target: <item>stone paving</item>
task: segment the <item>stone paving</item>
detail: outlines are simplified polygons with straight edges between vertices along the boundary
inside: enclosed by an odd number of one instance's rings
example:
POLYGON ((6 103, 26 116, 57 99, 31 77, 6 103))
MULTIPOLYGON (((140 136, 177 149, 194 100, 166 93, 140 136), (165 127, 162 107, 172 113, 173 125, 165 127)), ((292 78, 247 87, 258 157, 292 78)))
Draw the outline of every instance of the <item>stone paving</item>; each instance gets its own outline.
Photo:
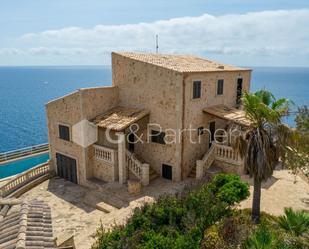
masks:
MULTIPOLYGON (((34 199, 43 200, 50 205, 52 212, 54 235, 55 237, 75 234, 75 242, 78 249, 89 249, 94 240, 93 236, 98 228, 101 224, 105 227, 109 227, 115 224, 124 224, 135 208, 147 202, 152 202, 156 198, 165 194, 175 194, 182 191, 185 186, 191 186, 195 181, 191 178, 179 183, 175 183, 161 178, 155 180, 148 186, 143 188, 141 194, 134 196, 128 194, 127 188, 116 183, 97 184, 94 188, 88 188, 73 184, 60 178, 54 178, 44 182, 23 195, 21 199, 28 200, 34 199)), ((276 170, 273 177, 263 185, 262 194, 261 210, 276 215, 282 214, 284 207, 292 207, 296 209, 305 209, 309 210, 309 205, 305 202, 309 200, 309 185, 299 177, 296 178, 298 182, 294 183, 294 175, 290 174, 287 170, 276 170)), ((240 208, 251 208, 252 199, 251 196, 240 204, 240 208)), ((252 181, 246 176, 241 177, 251 184, 250 189, 252 195, 252 181)))
MULTIPOLYGON (((295 183, 295 176, 287 170, 276 170, 271 178, 267 182, 263 183, 262 188, 261 206, 261 210, 274 215, 279 215, 283 214, 284 207, 291 207, 295 209, 302 209, 309 210, 309 184, 297 175, 295 183)), ((240 208, 251 208, 252 202, 252 194, 253 190, 252 183, 252 179, 249 179, 248 176, 243 176, 242 179, 250 183, 250 197, 241 203, 240 208)))
POLYGON ((78 249, 89 249, 94 240, 93 237, 98 227, 102 224, 105 228, 115 224, 124 224, 135 208, 147 202, 151 202, 156 198, 165 194, 175 194, 183 190, 185 186, 192 184, 193 179, 189 179, 183 182, 176 183, 160 178, 156 179, 148 186, 143 188, 141 194, 134 196, 129 195, 125 186, 121 186, 117 183, 111 184, 109 183, 95 189, 86 188, 69 182, 59 178, 53 178, 44 182, 23 195, 21 199, 26 200, 30 200, 34 199, 43 200, 51 206, 53 227, 55 237, 75 234, 75 242, 78 249), (98 206, 102 208, 102 202, 105 210, 107 209, 110 213, 98 210, 98 206), (114 205, 122 208, 120 209, 113 206, 114 205))

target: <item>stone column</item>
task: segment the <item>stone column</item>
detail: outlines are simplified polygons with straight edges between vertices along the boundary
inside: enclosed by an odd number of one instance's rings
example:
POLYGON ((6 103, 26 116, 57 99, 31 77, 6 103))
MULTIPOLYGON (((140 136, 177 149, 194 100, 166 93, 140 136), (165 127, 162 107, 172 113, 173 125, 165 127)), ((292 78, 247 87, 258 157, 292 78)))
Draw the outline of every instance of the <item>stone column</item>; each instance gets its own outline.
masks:
POLYGON ((149 164, 144 163, 143 165, 142 163, 142 177, 141 181, 143 186, 145 186, 149 185, 149 168, 150 168, 149 164))
POLYGON ((120 184, 124 184, 127 180, 127 173, 125 156, 126 154, 126 143, 125 134, 122 132, 120 132, 116 134, 118 137, 118 160, 119 178, 119 182, 120 184))
POLYGON ((203 168, 203 161, 201 160, 197 160, 196 163, 196 178, 198 179, 202 179, 204 175, 203 168))

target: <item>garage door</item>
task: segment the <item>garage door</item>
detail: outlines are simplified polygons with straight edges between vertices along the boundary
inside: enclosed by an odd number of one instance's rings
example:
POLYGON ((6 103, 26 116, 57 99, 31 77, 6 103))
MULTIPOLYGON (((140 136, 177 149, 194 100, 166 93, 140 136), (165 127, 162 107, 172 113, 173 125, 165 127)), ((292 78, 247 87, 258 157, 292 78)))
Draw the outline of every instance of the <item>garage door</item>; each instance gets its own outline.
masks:
POLYGON ((59 153, 56 153, 57 165, 57 172, 58 176, 63 178, 76 184, 77 184, 77 173, 76 160, 67 156, 63 155, 59 153))

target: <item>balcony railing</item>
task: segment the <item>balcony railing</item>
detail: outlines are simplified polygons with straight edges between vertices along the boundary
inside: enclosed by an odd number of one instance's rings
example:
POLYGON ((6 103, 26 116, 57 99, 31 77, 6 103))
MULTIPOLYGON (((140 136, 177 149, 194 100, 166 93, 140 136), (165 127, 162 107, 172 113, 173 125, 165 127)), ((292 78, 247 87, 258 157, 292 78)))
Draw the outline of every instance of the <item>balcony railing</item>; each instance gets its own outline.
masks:
POLYGON ((149 184, 149 164, 143 163, 138 160, 133 153, 132 153, 128 150, 126 150, 126 155, 125 157, 126 161, 126 165, 129 170, 140 180, 141 180, 142 184, 145 186, 149 184))
POLYGON ((110 164, 115 164, 115 156, 116 150, 102 146, 97 145, 93 145, 94 147, 94 157, 99 160, 103 161, 110 164))
POLYGON ((237 164, 242 164, 242 161, 239 155, 232 147, 224 145, 214 143, 214 152, 216 160, 223 161, 228 163, 237 164))
POLYGON ((19 175, 8 182, 0 188, 0 197, 5 197, 12 193, 13 192, 24 186, 28 183, 46 174, 49 174, 51 171, 50 167, 48 162, 47 162, 28 170, 25 172, 19 175))
POLYGON ((16 159, 21 157, 39 153, 43 152, 47 152, 49 149, 49 145, 47 144, 40 144, 33 146, 24 148, 11 151, 0 153, 0 162, 4 162, 10 160, 16 159))
POLYGON ((232 147, 215 143, 213 142, 211 146, 202 159, 203 160, 198 160, 196 164, 196 178, 202 178, 205 174, 206 170, 210 167, 215 160, 216 160, 234 165, 239 166, 243 165, 243 161, 240 157, 239 155, 232 147))

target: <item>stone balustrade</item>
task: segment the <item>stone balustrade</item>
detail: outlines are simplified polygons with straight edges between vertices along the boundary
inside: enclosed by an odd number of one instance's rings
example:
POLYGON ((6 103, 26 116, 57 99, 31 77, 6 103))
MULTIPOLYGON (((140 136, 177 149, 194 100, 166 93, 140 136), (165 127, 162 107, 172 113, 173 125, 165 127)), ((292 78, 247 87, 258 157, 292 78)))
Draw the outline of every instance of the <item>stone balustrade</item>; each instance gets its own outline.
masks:
POLYGON ((11 180, 0 188, 0 195, 1 197, 5 197, 12 193, 13 192, 24 186, 28 183, 46 174, 49 174, 51 170, 50 169, 49 162, 47 162, 33 168, 19 175, 13 179, 11 180))
POLYGON ((126 151, 126 164, 128 169, 140 180, 141 180, 142 186, 143 184, 145 186, 149 184, 149 164, 143 163, 138 160, 134 155, 134 154, 127 150, 126 151))
POLYGON ((205 174, 206 170, 211 166, 215 159, 215 155, 214 153, 215 147, 213 143, 211 146, 202 159, 203 160, 197 160, 196 165, 196 177, 197 179, 201 179, 205 174))
POLYGON ((202 159, 203 160, 197 160, 196 165, 196 177, 197 179, 201 179, 205 174, 206 170, 210 167, 215 160, 220 161, 234 165, 239 166, 243 165, 243 161, 240 157, 238 153, 230 146, 220 144, 213 142, 211 146, 202 159))
POLYGON ((230 146, 223 145, 214 143, 214 152, 216 160, 220 160, 228 163, 237 164, 242 164, 242 161, 238 153, 230 146))
POLYGON ((116 150, 111 149, 106 147, 97 145, 93 145, 94 147, 94 157, 99 160, 101 160, 110 164, 114 165, 115 163, 115 156, 116 150))
POLYGON ((6 152, 0 153, 0 161, 1 163, 4 162, 22 157, 31 155, 39 153, 46 152, 49 150, 49 144, 39 144, 41 145, 37 145, 20 149, 6 152))

